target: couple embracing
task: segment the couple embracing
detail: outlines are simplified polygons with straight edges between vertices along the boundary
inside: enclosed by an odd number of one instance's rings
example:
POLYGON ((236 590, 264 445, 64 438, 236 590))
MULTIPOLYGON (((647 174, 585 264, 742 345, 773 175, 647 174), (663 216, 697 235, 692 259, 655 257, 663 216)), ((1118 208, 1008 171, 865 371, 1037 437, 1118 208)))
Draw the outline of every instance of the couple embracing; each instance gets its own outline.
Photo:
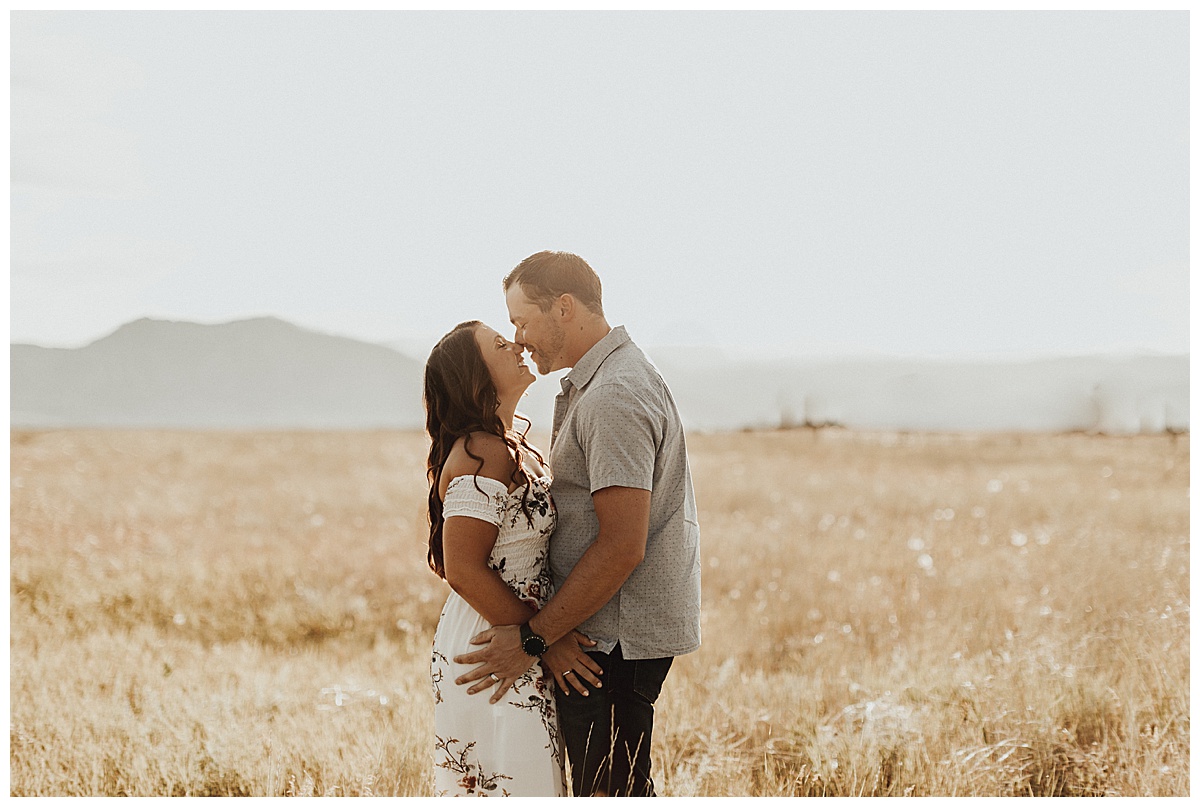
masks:
POLYGON ((568 761, 573 795, 654 795, 650 755, 655 702, 674 657, 694 651, 700 644, 699 528, 682 426, 672 395, 658 372, 622 327, 610 328, 603 313, 600 278, 583 259, 568 252, 540 252, 521 262, 502 282, 515 336, 511 341, 481 322, 464 322, 440 340, 429 356, 425 372, 427 427, 432 443, 428 460, 430 533, 428 563, 452 587, 435 635, 431 668, 435 705, 435 792, 440 795, 564 796, 568 761), (521 357, 527 351, 541 374, 570 367, 557 398, 548 456, 526 441, 530 421, 515 413, 518 402, 535 378, 521 357))

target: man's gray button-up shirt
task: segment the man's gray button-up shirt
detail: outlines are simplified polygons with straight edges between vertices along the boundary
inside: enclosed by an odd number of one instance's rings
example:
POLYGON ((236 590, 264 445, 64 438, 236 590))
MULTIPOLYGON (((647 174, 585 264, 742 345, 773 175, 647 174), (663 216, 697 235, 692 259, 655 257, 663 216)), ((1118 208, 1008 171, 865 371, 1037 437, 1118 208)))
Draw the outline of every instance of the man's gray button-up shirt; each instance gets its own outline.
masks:
POLYGON ((598 523, 591 496, 596 491, 613 485, 651 491, 651 512, 645 556, 614 597, 577 629, 597 641, 597 650, 610 653, 619 641, 626 659, 660 658, 693 652, 700 645, 700 583, 699 526, 682 425, 675 403, 659 372, 621 327, 614 328, 586 353, 562 381, 563 390, 556 400, 549 462, 553 478, 551 489, 559 516, 550 544, 550 571, 558 588, 598 535, 598 523))

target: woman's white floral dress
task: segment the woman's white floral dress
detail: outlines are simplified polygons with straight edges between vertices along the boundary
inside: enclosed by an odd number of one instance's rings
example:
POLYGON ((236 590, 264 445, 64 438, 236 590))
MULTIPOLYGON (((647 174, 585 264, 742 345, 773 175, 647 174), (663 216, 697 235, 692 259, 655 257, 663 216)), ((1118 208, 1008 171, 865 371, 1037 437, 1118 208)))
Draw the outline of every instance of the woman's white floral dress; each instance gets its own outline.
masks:
MULTIPOLYGON (((537 662, 497 704, 489 704, 489 693, 467 694, 468 687, 455 685, 455 678, 473 666, 455 664, 452 657, 470 651, 469 639, 491 626, 458 594, 452 591, 443 609, 433 643, 431 674, 435 704, 435 795, 467 795, 562 796, 565 792, 563 760, 552 682, 537 662)), ((510 494, 505 485, 488 477, 465 475, 450 481, 443 504, 443 517, 466 516, 486 521, 500 528, 489 562, 521 599, 542 606, 550 597, 552 584, 546 567, 547 545, 557 517, 548 490, 549 477, 532 478, 528 500, 534 523, 530 525, 521 507, 524 484, 510 494)))

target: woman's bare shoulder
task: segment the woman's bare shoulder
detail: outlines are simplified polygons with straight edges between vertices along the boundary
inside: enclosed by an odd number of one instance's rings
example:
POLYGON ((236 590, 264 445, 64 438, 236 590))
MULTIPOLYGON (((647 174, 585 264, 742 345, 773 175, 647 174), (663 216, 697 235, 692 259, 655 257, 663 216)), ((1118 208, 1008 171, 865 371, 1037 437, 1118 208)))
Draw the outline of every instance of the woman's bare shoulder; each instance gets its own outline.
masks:
POLYGON ((475 432, 466 437, 460 437, 453 446, 443 468, 442 474, 443 486, 457 476, 472 474, 493 479, 507 486, 511 484, 513 473, 516 466, 507 444, 499 436, 482 432, 475 432), (481 458, 483 463, 481 468, 480 463, 481 458))

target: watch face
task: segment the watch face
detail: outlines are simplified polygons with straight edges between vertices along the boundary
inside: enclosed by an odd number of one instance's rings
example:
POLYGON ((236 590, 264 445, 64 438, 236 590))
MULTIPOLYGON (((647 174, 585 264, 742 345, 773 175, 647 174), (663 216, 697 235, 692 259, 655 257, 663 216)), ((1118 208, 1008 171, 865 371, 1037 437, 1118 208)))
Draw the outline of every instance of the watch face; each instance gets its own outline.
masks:
POLYGON ((539 657, 548 650, 548 646, 544 639, 533 631, 527 622, 520 626, 520 633, 522 649, 527 655, 539 657))

